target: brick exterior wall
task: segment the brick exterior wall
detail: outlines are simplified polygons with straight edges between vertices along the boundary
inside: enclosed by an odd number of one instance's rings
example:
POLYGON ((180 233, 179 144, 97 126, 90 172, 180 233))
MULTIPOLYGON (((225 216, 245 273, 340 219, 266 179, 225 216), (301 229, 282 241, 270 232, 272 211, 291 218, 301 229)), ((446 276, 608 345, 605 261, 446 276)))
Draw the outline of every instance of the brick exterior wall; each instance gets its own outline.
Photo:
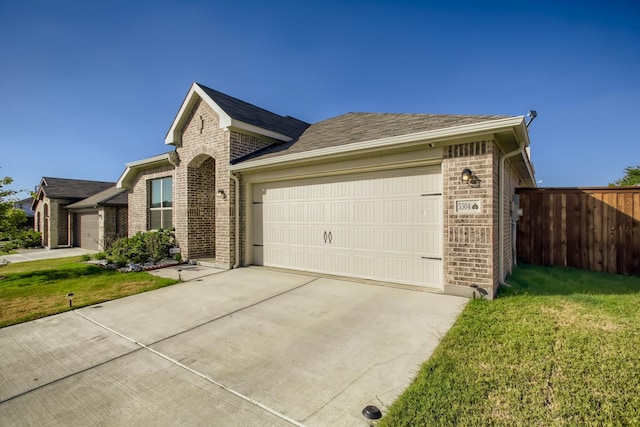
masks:
POLYGON ((189 113, 181 131, 182 135, 181 142, 176 148, 178 159, 176 166, 166 166, 141 172, 136 178, 129 191, 129 236, 147 229, 148 180, 169 176, 173 176, 173 222, 176 238, 181 249, 182 258, 186 260, 190 259, 205 258, 219 267, 230 268, 235 262, 235 189, 231 180, 228 167, 231 159, 243 156, 271 144, 269 139, 241 133, 220 128, 218 115, 206 102, 197 102, 189 113), (225 194, 221 197, 217 195, 219 189, 225 194))
POLYGON ((35 220, 34 223, 34 230, 42 232, 42 246, 51 249, 57 248, 61 246, 69 245, 69 213, 65 206, 70 203, 67 199, 51 199, 45 196, 38 202, 34 211, 35 220))
MULTIPOLYGON (((149 193, 149 186, 148 182, 153 179, 168 177, 173 177, 173 183, 174 201, 175 203, 175 193, 176 189, 174 168, 171 166, 166 166, 143 172, 137 176, 129 188, 128 197, 128 236, 132 236, 139 232, 148 231, 148 210, 147 212, 149 193)), ((173 214, 173 222, 175 227, 176 215, 174 202, 173 214)))
POLYGON ((128 232, 128 208, 123 206, 124 207, 101 207, 98 211, 99 218, 103 218, 99 222, 99 228, 98 232, 99 240, 99 250, 107 250, 115 240, 122 237, 126 237, 128 232))
POLYGON ((270 141, 262 140, 254 136, 242 134, 237 132, 230 132, 230 147, 231 151, 230 158, 233 160, 271 145, 270 141))
POLYGON ((494 160, 496 146, 493 141, 478 141, 469 143, 453 145, 445 148, 442 167, 443 179, 443 205, 444 209, 443 228, 443 264, 445 292, 450 293, 468 295, 472 293, 470 286, 477 286, 484 289, 491 298, 494 292, 494 226, 494 207, 497 194, 495 189, 494 160), (481 212, 472 214, 456 214, 454 202, 458 199, 480 199, 482 206, 481 212), (461 173, 464 168, 469 168, 475 177, 470 184, 461 181, 461 173))

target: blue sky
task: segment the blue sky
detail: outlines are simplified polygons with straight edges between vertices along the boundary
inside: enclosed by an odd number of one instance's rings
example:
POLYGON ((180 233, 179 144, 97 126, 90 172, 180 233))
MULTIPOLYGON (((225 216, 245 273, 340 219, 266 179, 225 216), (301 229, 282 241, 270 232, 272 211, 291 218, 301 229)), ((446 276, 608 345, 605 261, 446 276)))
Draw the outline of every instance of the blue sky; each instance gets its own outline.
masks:
POLYGON ((640 4, 633 1, 528 2, 456 1, 266 1, 66 1, 0 0, 0 175, 14 177, 13 189, 33 189, 43 176, 116 181, 127 163, 170 150, 163 139, 193 80, 280 114, 315 122, 351 111, 518 115, 537 109, 538 117, 530 126, 532 157, 541 186, 602 186, 622 176, 625 166, 640 164, 640 142, 635 130, 640 112, 640 4))

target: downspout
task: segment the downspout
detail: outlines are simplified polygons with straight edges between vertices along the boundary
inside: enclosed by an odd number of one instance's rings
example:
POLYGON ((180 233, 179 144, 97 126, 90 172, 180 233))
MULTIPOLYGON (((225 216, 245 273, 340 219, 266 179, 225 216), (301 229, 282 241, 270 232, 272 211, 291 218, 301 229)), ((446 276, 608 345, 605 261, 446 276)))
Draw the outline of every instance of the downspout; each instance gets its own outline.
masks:
POLYGON ((521 140, 519 147, 513 151, 505 154, 501 157, 499 167, 499 244, 499 286, 511 286, 505 282, 503 274, 504 274, 504 266, 505 262, 504 255, 504 242, 505 220, 504 198, 505 184, 505 171, 504 171, 506 159, 513 157, 519 154, 522 154, 525 148, 525 142, 521 140))
POLYGON ((240 212, 239 208, 240 190, 240 185, 239 180, 233 173, 230 169, 229 173, 230 177, 234 182, 235 188, 235 213, 234 217, 235 231, 235 262, 232 268, 234 269, 239 267, 240 261, 240 238, 239 234, 240 228, 240 212))

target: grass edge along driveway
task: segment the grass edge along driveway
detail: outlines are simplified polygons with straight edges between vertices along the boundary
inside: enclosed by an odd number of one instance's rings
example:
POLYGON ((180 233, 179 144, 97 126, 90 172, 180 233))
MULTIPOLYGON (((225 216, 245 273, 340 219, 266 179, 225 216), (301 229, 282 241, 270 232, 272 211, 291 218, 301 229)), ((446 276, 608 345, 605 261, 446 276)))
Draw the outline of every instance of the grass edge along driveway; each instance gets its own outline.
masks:
POLYGON ((69 303, 66 297, 67 293, 74 293, 73 307, 78 308, 164 287, 178 282, 174 280, 157 277, 145 272, 122 273, 81 262, 81 256, 10 264, 0 268, 0 327, 7 326, 63 312, 69 310, 69 303))
POLYGON ((523 265, 518 267, 508 281, 513 287, 502 290, 495 301, 471 300, 431 357, 423 366, 412 384, 389 409, 379 426, 497 425, 512 426, 544 425, 551 426, 596 425, 640 425, 640 277, 628 277, 560 268, 523 265))

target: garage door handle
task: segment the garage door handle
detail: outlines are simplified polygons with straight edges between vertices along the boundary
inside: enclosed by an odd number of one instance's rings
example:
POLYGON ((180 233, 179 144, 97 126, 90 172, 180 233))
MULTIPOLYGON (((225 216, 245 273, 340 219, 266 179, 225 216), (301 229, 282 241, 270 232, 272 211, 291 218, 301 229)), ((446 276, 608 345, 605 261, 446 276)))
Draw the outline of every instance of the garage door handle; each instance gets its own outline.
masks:
POLYGON ((324 236, 323 234, 324 240, 325 245, 327 242, 327 238, 328 236, 326 231, 324 231, 324 236))
POLYGON ((330 231, 328 235, 329 239, 329 243, 331 244, 332 240, 332 232, 330 231))

